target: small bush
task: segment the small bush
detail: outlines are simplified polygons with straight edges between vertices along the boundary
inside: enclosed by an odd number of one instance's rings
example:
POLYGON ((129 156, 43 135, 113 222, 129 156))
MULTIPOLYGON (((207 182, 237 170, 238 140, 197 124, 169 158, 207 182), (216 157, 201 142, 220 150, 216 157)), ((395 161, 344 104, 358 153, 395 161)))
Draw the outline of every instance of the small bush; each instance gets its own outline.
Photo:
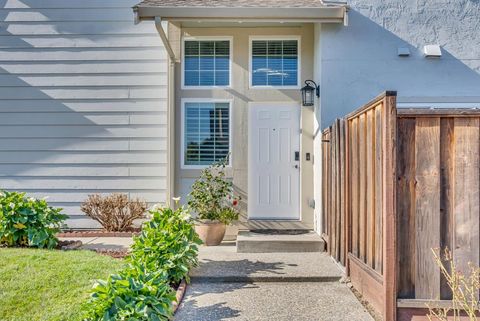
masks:
POLYGON ((98 281, 94 286, 92 295, 85 307, 86 311, 85 320, 92 321, 136 320, 141 321, 170 320, 173 314, 173 303, 175 299, 175 293, 168 283, 168 279, 164 271, 160 270, 156 271, 150 271, 131 265, 118 274, 110 275, 107 281, 98 281))
POLYGON ((192 186, 192 190, 188 197, 188 204, 193 211, 195 211, 199 219, 219 221, 226 224, 230 224, 234 221, 238 220, 239 212, 237 208, 240 199, 234 196, 233 185, 231 181, 226 179, 225 168, 228 162, 228 157, 214 164, 203 170, 200 177, 196 180, 192 186))
POLYGON ((0 244, 11 246, 25 246, 43 248, 54 248, 58 244, 58 240, 55 235, 59 230, 67 216, 60 213, 63 209, 50 207, 46 201, 32 198, 27 198, 24 193, 4 191, 0 193, 0 244))
POLYGON ((466 319, 473 321, 477 321, 480 302, 478 295, 480 288, 480 266, 469 262, 467 271, 463 271, 459 269, 452 253, 448 248, 444 248, 443 252, 439 249, 432 249, 433 255, 436 262, 451 291, 452 298, 450 307, 440 308, 427 305, 429 309, 428 319, 432 321, 435 320, 441 321, 456 320, 460 320, 461 316, 466 319))
POLYGON ((185 208, 181 207, 175 210, 168 208, 161 208, 150 210, 152 216, 151 220, 143 224, 141 234, 134 238, 134 242, 131 248, 131 253, 128 260, 134 264, 141 264, 146 266, 150 270, 163 270, 167 273, 170 283, 177 284, 183 279, 188 279, 188 273, 189 269, 197 264, 198 245, 202 243, 195 231, 193 221, 185 208))
POLYGON ((143 201, 139 199, 129 200, 127 194, 112 194, 104 197, 98 194, 89 195, 88 199, 81 205, 81 209, 86 215, 99 222, 106 231, 114 232, 115 231, 130 231, 133 225, 133 221, 144 217, 144 214, 147 208, 147 204, 143 201))

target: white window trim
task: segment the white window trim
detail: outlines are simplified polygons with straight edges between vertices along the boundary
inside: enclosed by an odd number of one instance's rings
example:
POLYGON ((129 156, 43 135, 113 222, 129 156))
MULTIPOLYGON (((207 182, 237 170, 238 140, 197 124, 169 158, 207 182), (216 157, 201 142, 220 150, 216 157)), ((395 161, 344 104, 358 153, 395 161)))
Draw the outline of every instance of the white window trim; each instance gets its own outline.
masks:
POLYGON ((211 165, 186 165, 185 162, 185 107, 186 103, 229 103, 229 154, 229 162, 226 167, 231 169, 232 165, 232 161, 234 154, 232 150, 233 142, 232 144, 233 138, 232 134, 233 124, 233 99, 224 99, 194 98, 182 98, 181 101, 181 169, 205 169, 211 165))
POLYGON ((301 47, 301 36, 293 35, 295 36, 289 35, 291 36, 249 36, 249 72, 248 70, 249 77, 249 89, 301 89, 301 69, 302 68, 301 59, 302 54, 301 47), (297 85, 293 86, 269 86, 271 85, 263 86, 254 86, 252 82, 253 78, 253 68, 252 64, 253 56, 253 40, 261 40, 265 41, 274 40, 297 40, 298 42, 297 54, 298 56, 297 81, 297 85))
POLYGON ((227 89, 232 87, 232 72, 233 50, 233 36, 186 36, 188 37, 183 37, 181 42, 182 46, 181 51, 181 90, 197 90, 220 89, 227 89), (185 85, 185 41, 229 41, 229 86, 193 86, 185 85))

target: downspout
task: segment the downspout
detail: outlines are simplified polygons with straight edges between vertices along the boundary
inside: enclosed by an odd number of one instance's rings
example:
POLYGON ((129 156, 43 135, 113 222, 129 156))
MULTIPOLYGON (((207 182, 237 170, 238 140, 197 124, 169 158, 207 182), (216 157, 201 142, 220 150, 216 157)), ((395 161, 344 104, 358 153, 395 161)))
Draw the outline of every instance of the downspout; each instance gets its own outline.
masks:
POLYGON ((167 77, 168 81, 167 108, 167 182, 166 203, 170 204, 175 192, 175 67, 176 59, 175 54, 168 39, 167 35, 162 25, 162 21, 160 17, 155 17, 155 26, 161 38, 168 55, 168 68, 167 77))

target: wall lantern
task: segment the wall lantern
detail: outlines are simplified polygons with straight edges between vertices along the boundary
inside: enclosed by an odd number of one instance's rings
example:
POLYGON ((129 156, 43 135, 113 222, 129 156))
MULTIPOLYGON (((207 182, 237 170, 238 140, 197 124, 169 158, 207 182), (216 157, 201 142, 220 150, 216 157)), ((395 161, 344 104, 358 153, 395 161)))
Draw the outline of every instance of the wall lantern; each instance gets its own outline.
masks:
POLYGON ((301 89, 302 95, 302 102, 303 106, 314 106, 315 96, 319 97, 320 95, 320 86, 319 86, 312 80, 306 80, 305 82, 305 86, 301 89))

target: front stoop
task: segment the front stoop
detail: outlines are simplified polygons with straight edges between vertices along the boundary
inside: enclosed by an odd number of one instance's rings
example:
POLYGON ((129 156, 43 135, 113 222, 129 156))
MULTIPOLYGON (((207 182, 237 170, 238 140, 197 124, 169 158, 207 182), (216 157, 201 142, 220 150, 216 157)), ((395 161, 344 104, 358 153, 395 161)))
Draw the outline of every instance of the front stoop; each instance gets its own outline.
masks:
POLYGON ((312 231, 308 232, 307 234, 293 235, 273 235, 254 233, 250 231, 239 231, 237 239, 237 253, 282 253, 305 252, 323 252, 325 247, 324 240, 319 235, 312 231))

